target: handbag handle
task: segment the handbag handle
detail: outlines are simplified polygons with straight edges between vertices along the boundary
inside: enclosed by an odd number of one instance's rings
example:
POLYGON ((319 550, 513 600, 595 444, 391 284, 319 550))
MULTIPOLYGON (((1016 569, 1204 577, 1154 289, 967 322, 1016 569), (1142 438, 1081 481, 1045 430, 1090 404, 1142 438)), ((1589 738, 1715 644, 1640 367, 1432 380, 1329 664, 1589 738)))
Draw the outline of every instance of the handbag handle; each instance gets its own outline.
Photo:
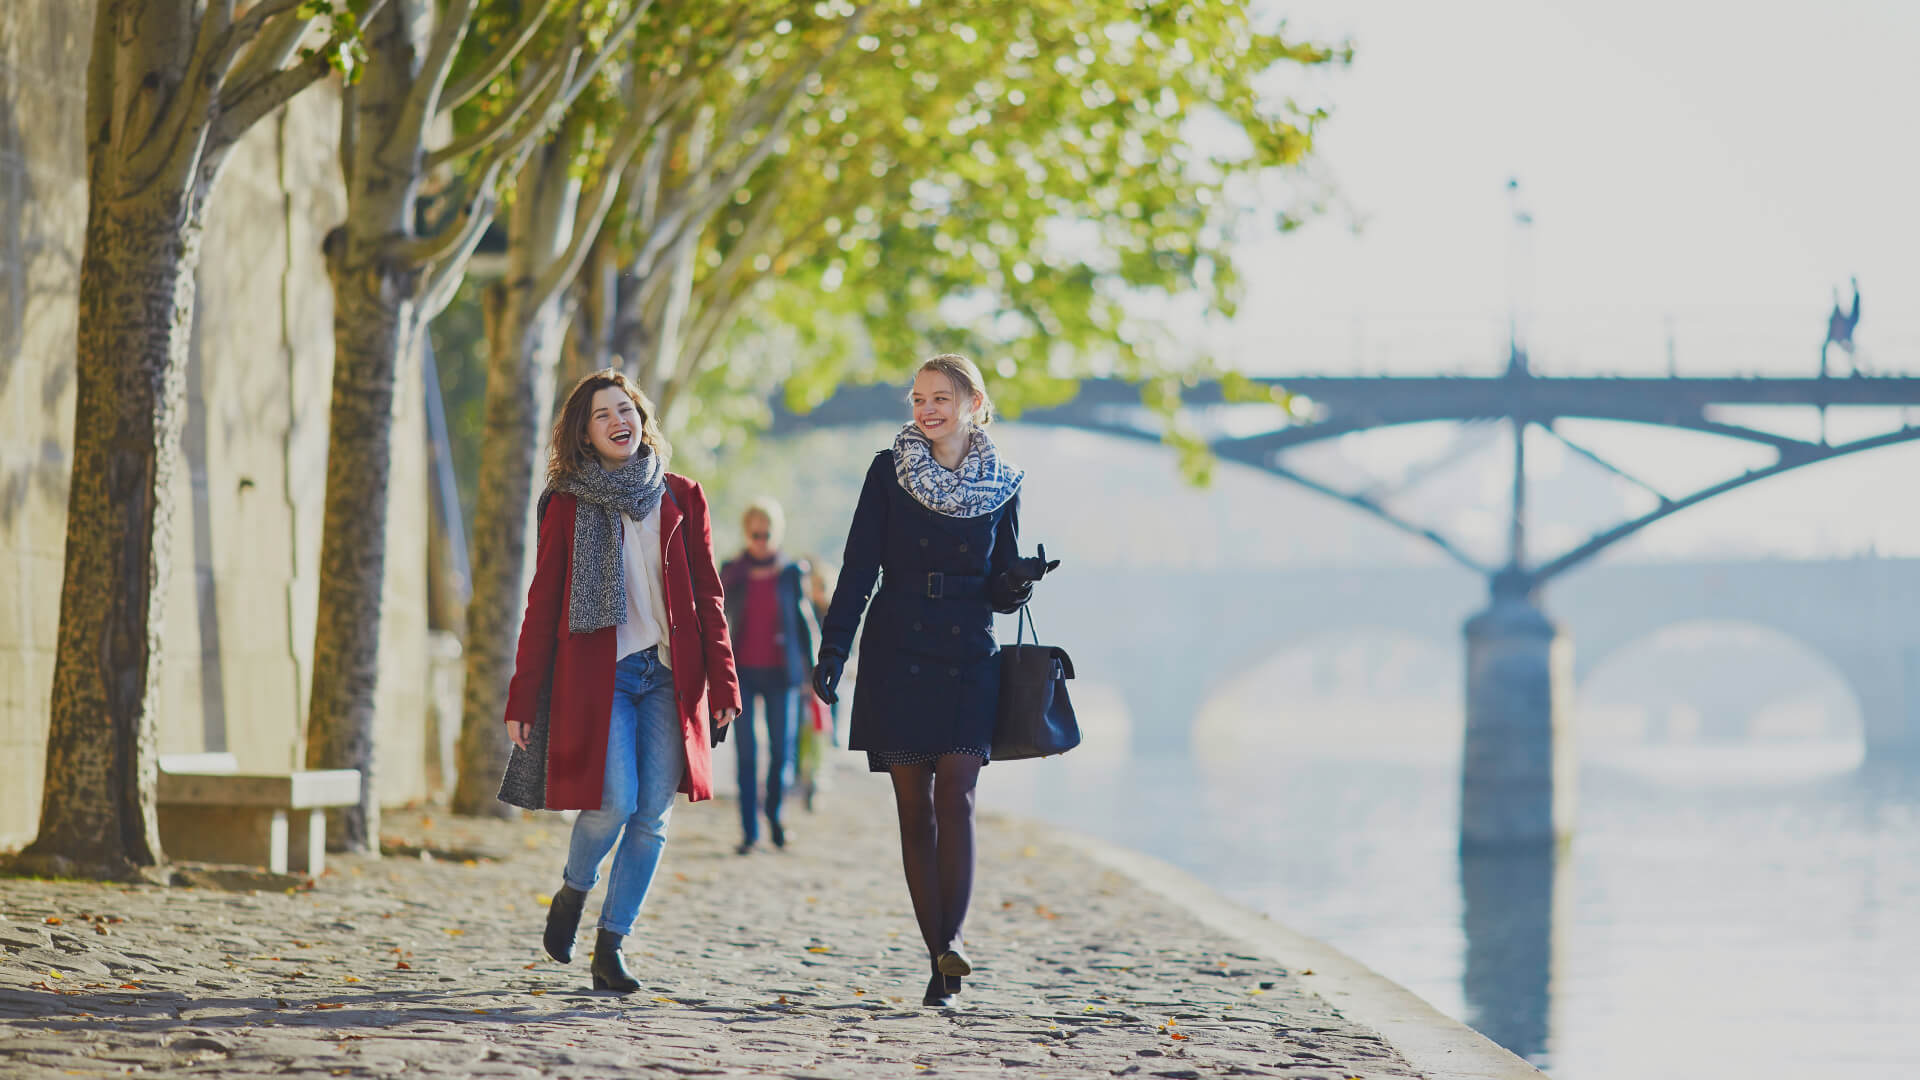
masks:
POLYGON ((1025 643, 1024 634, 1030 629, 1033 634, 1033 644, 1038 645, 1037 621, 1033 620, 1030 614, 1030 604, 1023 604, 1019 610, 1017 618, 1016 635, 1016 647, 1025 643))

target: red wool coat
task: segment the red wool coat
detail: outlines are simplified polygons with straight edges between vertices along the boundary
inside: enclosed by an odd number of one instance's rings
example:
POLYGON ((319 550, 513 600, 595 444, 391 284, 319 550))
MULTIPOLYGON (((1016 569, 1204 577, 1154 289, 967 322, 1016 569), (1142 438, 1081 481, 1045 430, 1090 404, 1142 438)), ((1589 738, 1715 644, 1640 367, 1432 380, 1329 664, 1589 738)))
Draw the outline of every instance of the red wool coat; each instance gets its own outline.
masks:
MULTIPOLYGON (((543 517, 535 572, 529 593, 504 720, 533 723, 540 693, 551 674, 546 790, 547 809, 598 809, 601 805, 616 660, 616 626, 574 635, 567 629, 577 497, 562 492, 551 497, 543 517)), ((708 712, 742 707, 723 605, 722 589, 713 560, 708 506, 699 484, 670 472, 664 477, 673 497, 662 497, 659 508, 662 564, 673 677, 687 766, 679 790, 697 802, 713 796, 708 712)))

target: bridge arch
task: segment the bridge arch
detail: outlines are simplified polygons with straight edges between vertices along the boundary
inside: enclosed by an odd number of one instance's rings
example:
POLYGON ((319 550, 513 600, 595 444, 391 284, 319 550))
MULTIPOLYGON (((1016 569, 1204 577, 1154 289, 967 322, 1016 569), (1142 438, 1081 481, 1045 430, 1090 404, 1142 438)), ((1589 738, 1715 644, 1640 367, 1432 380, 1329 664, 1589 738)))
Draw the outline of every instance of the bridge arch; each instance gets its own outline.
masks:
POLYGON ((1307 628, 1265 643, 1269 651, 1230 673, 1195 704, 1191 738, 1196 760, 1262 760, 1313 750, 1333 754, 1359 752, 1426 759, 1452 757, 1459 753, 1463 722, 1457 633, 1440 626, 1385 626, 1356 620, 1307 628))
POLYGON ((1764 774, 1775 777, 1801 777, 1848 770, 1859 765, 1865 751, 1864 697, 1852 673, 1801 635, 1739 619, 1681 619, 1619 644, 1585 664, 1576 691, 1576 728, 1582 758, 1653 775, 1685 775, 1690 782, 1764 774))

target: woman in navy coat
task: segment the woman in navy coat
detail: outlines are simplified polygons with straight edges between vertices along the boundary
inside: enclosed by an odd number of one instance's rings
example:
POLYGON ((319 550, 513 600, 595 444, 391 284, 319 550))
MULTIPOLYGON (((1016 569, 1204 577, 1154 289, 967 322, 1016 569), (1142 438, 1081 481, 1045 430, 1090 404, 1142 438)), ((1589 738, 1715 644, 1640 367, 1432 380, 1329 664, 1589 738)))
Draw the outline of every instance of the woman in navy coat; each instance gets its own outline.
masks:
POLYGON ((962 949, 962 929, 970 898, 974 860, 972 816, 976 775, 989 759, 1000 679, 993 614, 1017 611, 1048 566, 1017 555, 1017 526, 1021 470, 1000 459, 985 429, 992 410, 979 369, 965 357, 947 353, 922 363, 911 390, 912 420, 869 467, 846 544, 842 571, 824 621, 814 684, 822 699, 831 705, 856 629, 871 599, 852 709, 849 748, 867 752, 870 770, 890 773, 896 797, 906 881, 933 968, 924 1001, 945 1006, 972 969, 962 949))

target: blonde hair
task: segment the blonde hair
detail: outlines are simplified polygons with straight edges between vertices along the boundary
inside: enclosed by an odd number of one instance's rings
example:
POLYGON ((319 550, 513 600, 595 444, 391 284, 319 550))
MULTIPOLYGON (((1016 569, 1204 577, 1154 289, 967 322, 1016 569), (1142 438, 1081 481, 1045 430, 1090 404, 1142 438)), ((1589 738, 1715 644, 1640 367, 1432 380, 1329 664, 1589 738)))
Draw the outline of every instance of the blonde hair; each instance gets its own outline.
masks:
POLYGON ((742 524, 755 515, 767 521, 771 541, 776 541, 784 535, 785 523, 783 509, 778 501, 770 497, 764 496, 753 499, 742 512, 742 524))
POLYGON ((956 353, 943 353, 923 361, 916 371, 915 376, 930 371, 942 373, 950 380, 959 396, 969 402, 976 393, 980 398, 980 406, 967 414, 967 419, 976 426, 985 427, 993 421, 993 407, 981 370, 970 358, 956 353))
POLYGON ((640 441, 660 457, 663 470, 670 461, 672 450, 658 423, 657 411, 648 396, 622 372, 612 367, 585 375, 571 390, 553 428, 548 468, 548 484, 553 487, 562 479, 596 462, 597 456, 587 436, 593 398, 603 388, 618 387, 632 400, 641 420, 640 441))

